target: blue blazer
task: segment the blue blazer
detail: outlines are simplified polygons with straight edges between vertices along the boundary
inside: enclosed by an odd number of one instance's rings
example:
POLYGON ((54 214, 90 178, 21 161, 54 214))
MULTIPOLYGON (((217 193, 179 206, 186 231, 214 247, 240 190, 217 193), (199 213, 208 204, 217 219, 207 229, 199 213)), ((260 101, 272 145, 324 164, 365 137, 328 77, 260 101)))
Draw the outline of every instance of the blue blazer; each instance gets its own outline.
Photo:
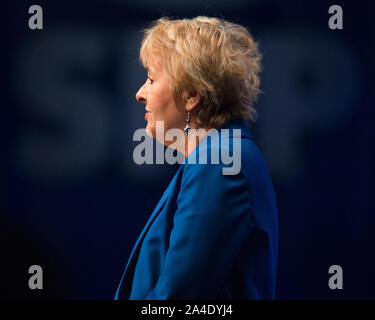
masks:
POLYGON ((241 147, 241 169, 237 175, 223 175, 222 169, 227 166, 221 161, 217 164, 210 163, 212 149, 222 152, 225 138, 221 132, 216 138, 207 138, 183 162, 155 208, 139 237, 132 251, 114 299, 158 300, 174 299, 275 299, 276 274, 278 255, 278 221, 275 195, 267 167, 259 150, 253 141, 245 120, 238 118, 225 127, 229 129, 229 150, 233 151, 233 139, 240 139, 241 147), (188 159, 204 153, 208 154, 208 164, 190 164, 188 159), (232 129, 241 129, 241 138, 234 136, 232 129))

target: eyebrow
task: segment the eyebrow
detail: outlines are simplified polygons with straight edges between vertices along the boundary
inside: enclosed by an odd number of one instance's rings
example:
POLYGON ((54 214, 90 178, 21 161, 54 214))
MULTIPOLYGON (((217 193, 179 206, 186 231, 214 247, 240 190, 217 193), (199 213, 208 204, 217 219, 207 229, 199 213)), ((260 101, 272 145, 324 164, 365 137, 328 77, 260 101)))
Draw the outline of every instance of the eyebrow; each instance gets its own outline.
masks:
POLYGON ((154 74, 154 71, 151 69, 154 69, 148 66, 145 67, 145 68, 147 71, 148 72, 152 74, 154 74))

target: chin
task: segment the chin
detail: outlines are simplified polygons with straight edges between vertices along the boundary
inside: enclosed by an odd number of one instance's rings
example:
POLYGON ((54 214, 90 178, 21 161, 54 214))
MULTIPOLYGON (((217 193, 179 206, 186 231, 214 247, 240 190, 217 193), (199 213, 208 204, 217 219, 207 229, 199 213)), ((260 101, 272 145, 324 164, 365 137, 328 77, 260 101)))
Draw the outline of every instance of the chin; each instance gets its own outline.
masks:
POLYGON ((147 125, 145 129, 146 129, 146 134, 151 138, 155 138, 156 135, 155 128, 150 126, 151 125, 147 125))

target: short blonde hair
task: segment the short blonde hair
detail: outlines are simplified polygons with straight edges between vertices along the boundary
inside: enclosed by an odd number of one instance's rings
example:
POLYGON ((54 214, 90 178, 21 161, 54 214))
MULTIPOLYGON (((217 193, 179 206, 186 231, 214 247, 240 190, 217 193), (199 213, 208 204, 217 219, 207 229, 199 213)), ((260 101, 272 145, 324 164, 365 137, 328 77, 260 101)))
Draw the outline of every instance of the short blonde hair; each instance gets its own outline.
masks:
POLYGON ((217 18, 199 16, 192 19, 182 19, 174 20, 164 17, 153 22, 149 28, 145 29, 140 51, 140 58, 143 65, 147 67, 149 59, 156 55, 161 58, 171 79, 171 87, 172 95, 178 105, 183 104, 192 92, 199 92, 202 98, 198 110, 194 111, 195 120, 198 126, 219 128, 236 118, 244 118, 254 122, 257 114, 253 105, 261 91, 259 87, 260 83, 261 60, 262 56, 258 50, 258 46, 246 28, 240 25, 217 18))

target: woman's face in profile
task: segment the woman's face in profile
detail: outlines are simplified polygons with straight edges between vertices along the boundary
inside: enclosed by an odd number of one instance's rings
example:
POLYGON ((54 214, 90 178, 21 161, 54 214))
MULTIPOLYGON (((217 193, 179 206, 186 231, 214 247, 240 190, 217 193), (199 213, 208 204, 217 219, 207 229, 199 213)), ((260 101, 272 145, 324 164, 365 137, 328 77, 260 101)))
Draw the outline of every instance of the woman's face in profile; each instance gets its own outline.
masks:
POLYGON ((147 125, 146 129, 150 130, 154 138, 156 138, 156 121, 163 121, 164 129, 164 136, 168 129, 177 128, 182 129, 185 125, 185 120, 186 116, 184 112, 177 109, 177 107, 170 90, 170 78, 163 65, 160 59, 155 57, 149 61, 147 69, 148 72, 146 82, 139 90, 136 95, 136 99, 140 102, 144 103, 146 111, 145 118, 147 125))

